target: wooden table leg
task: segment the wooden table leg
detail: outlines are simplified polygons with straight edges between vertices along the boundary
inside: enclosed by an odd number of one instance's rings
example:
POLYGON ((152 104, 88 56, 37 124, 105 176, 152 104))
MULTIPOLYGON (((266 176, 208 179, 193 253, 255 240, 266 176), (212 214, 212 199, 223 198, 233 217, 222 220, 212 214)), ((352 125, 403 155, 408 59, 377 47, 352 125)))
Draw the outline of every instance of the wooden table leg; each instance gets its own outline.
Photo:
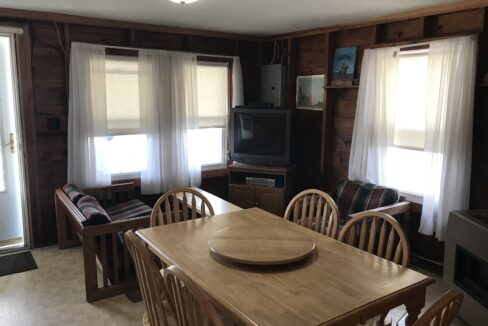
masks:
POLYGON ((414 292, 406 304, 407 315, 406 320, 406 326, 412 326, 417 320, 419 315, 422 309, 425 305, 426 295, 426 287, 423 287, 414 292))

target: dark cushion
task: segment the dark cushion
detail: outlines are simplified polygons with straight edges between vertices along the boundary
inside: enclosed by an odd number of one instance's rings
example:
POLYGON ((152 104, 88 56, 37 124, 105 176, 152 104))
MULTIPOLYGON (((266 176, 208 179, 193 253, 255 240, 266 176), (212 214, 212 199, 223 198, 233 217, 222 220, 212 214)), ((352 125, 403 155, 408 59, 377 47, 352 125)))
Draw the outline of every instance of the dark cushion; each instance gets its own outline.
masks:
POLYGON ((152 208, 140 200, 138 199, 135 199, 122 203, 106 209, 106 212, 109 216, 112 221, 123 219, 128 219, 143 216, 147 216, 151 215, 152 208))
POLYGON ((106 212, 94 197, 87 195, 78 200, 77 206, 86 218, 86 220, 82 222, 83 226, 104 224, 111 222, 110 218, 106 212))
POLYGON ((65 184, 62 188, 62 189, 74 204, 78 204, 77 203, 82 197, 86 196, 76 185, 70 184, 65 184))
POLYGON ((393 204, 399 201, 399 192, 395 189, 378 186, 374 184, 345 180, 339 180, 336 185, 336 202, 338 206, 341 217, 341 225, 345 223, 348 215, 393 204))

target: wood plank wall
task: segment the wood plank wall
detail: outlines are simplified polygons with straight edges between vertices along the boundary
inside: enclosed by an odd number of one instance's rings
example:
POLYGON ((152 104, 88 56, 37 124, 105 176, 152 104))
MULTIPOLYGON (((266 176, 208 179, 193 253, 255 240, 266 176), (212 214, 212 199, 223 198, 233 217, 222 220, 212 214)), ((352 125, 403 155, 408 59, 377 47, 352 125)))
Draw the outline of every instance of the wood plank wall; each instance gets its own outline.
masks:
MULTIPOLYGON (((260 42, 198 35, 189 35, 74 24, 55 23, 51 21, 1 18, 0 12, 0 23, 8 24, 13 23, 28 26, 32 54, 24 47, 19 48, 19 56, 21 64, 21 72, 31 69, 33 88, 33 113, 24 113, 25 143, 34 155, 28 155, 30 200, 32 244, 37 247, 56 243, 56 228, 53 193, 56 188, 67 182, 67 156, 68 86, 69 48, 70 42, 83 42, 119 46, 131 46, 233 56, 238 54, 241 58, 245 101, 254 102, 259 98, 259 88, 260 42), (23 67, 29 60, 25 59, 31 59, 31 67, 23 67)), ((209 187, 218 186, 224 183, 208 182, 209 187)))
MULTIPOLYGON (((362 27, 327 31, 318 31, 314 34, 300 33, 288 35, 285 39, 288 44, 288 105, 294 112, 295 133, 294 137, 297 169, 297 191, 313 187, 318 187, 334 193, 336 180, 347 178, 352 137, 358 93, 358 87, 325 87, 325 100, 323 112, 295 110, 296 76, 301 75, 326 74, 326 85, 330 85, 332 60, 336 48, 358 46, 358 55, 355 73, 355 78, 360 79, 361 62, 365 48, 371 47, 392 46, 396 44, 407 44, 451 36, 479 33, 479 56, 477 74, 477 83, 488 70, 488 36, 486 8, 468 10, 377 24, 371 24, 362 27)), ((488 127, 488 88, 477 85, 475 93, 475 110, 473 138, 473 154, 471 192, 471 208, 485 208, 488 201, 488 127)), ((408 227, 413 235, 411 239, 414 252, 420 252, 436 261, 442 261, 442 246, 431 237, 420 236, 417 232, 419 219, 418 215, 408 227), (426 252, 426 248, 433 248, 432 252, 426 252)), ((264 49, 273 49, 269 44, 264 49)), ((264 57, 269 57, 270 53, 265 53, 264 57)))
MULTIPOLYGON (((70 41, 97 43, 118 46, 133 46, 214 54, 240 55, 243 70, 245 101, 250 103, 259 101, 259 91, 260 65, 268 62, 272 55, 272 43, 254 38, 237 38, 227 35, 213 35, 200 31, 186 31, 147 25, 123 23, 69 16, 0 9, 0 24, 14 24, 28 26, 29 36, 23 38, 19 46, 20 56, 21 87, 34 96, 23 98, 23 113, 25 140, 27 146, 28 160, 31 224, 33 245, 40 246, 55 243, 56 237, 52 190, 66 182, 67 156, 67 74, 70 41), (57 29, 54 22, 59 20, 57 29)), ((296 75, 325 74, 330 83, 330 67, 335 47, 359 46, 359 63, 365 47, 419 41, 440 37, 480 32, 480 58, 486 58, 488 53, 488 42, 485 9, 480 8, 436 15, 432 10, 425 10, 426 17, 401 16, 395 21, 380 19, 375 23, 370 21, 362 27, 352 26, 330 29, 319 29, 278 37, 288 50, 288 106, 293 110, 295 153, 297 168, 297 191, 305 188, 316 187, 333 190, 336 179, 346 178, 358 90, 354 87, 348 88, 328 88, 324 89, 325 103, 323 112, 295 110, 296 75)), ((485 207, 488 200, 488 137, 487 88, 476 87, 471 202, 473 208, 485 207)), ((219 189, 225 198, 226 194, 226 176, 219 176, 218 180, 204 181, 204 185, 219 189)), ((488 71, 488 61, 479 59, 478 78, 488 71)), ((359 79, 359 65, 356 70, 359 79)))

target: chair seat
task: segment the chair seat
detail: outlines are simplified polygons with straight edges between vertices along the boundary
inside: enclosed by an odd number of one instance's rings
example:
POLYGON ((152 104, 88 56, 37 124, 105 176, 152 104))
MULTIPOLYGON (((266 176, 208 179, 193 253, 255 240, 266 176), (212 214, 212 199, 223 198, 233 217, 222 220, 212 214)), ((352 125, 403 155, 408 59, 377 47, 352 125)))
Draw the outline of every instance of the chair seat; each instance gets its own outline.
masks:
POLYGON ((113 221, 151 215, 152 208, 140 200, 138 199, 134 199, 129 201, 116 205, 105 210, 109 217, 113 221))

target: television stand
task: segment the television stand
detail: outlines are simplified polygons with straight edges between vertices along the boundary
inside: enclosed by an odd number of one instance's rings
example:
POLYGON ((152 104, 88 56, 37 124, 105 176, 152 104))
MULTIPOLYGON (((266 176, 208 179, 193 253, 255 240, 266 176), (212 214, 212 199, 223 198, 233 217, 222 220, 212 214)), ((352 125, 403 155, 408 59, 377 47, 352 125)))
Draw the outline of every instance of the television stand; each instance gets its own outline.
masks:
POLYGON ((279 216, 283 216, 286 208, 294 192, 294 166, 285 167, 265 166, 252 165, 237 163, 233 163, 228 167, 229 173, 229 201, 234 204, 242 208, 247 208, 258 207, 279 216))

